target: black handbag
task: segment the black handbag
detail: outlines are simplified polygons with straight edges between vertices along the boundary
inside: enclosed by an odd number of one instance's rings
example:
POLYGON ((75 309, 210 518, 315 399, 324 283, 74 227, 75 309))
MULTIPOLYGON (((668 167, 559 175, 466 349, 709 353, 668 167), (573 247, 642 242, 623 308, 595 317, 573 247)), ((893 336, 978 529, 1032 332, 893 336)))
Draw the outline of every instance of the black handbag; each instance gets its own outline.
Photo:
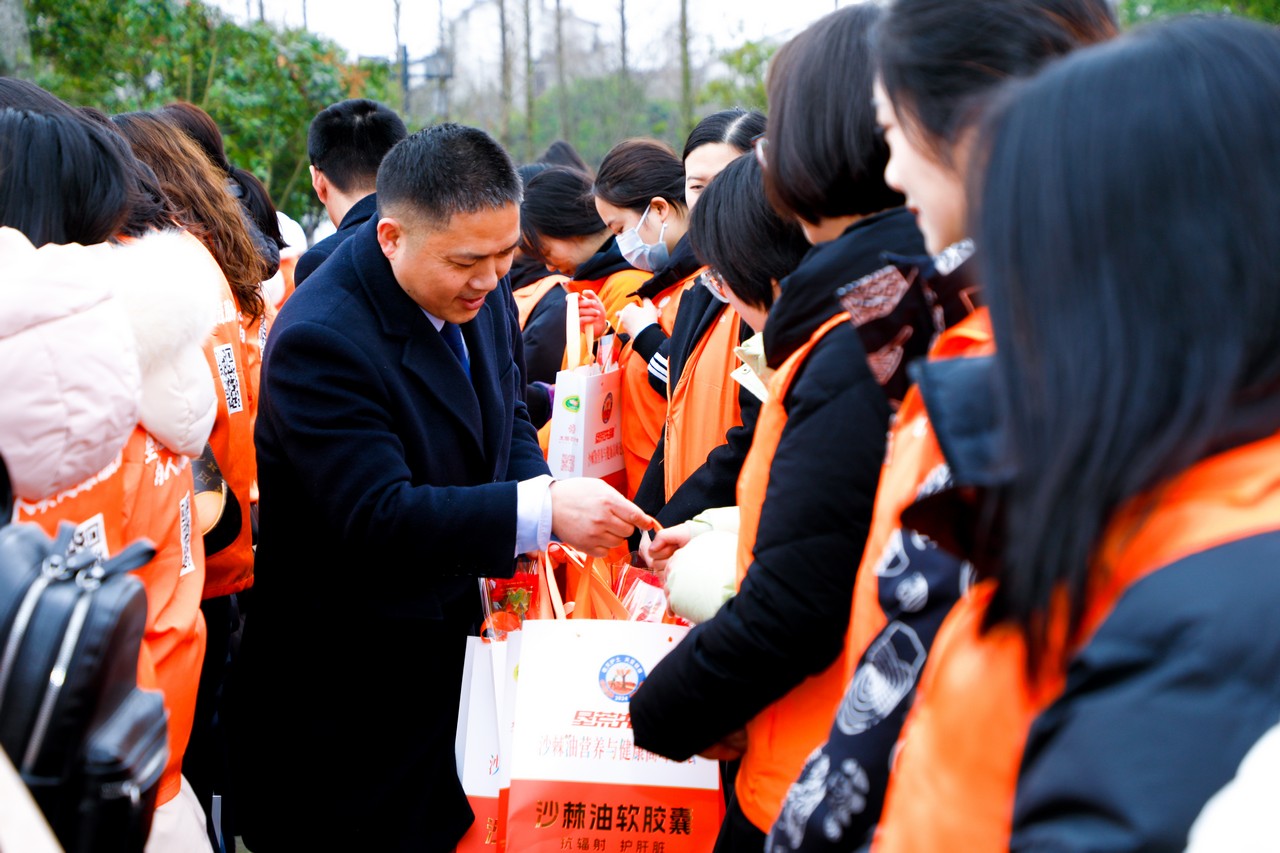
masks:
POLYGON ((142 582, 127 573, 149 562, 156 554, 151 544, 140 540, 106 561, 90 551, 71 551, 74 525, 64 524, 53 541, 36 525, 12 524, 0 529, 0 741, 64 848, 71 853, 142 850, 149 832, 159 782, 168 758, 167 717, 161 694, 137 688, 137 662, 146 619, 146 598, 142 582))

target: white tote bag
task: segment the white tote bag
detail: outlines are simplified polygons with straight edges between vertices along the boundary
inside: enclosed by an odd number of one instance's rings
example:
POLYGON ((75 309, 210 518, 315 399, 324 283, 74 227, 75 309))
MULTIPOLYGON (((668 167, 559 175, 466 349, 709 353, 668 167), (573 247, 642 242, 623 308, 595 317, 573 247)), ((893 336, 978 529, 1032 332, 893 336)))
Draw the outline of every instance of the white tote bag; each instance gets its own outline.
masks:
MULTIPOLYGON (((580 364, 582 347, 570 345, 567 367, 557 373, 547 457, 552 474, 558 479, 577 477, 604 477, 624 468, 620 411, 621 372, 613 362, 603 368, 593 361, 580 364)), ((574 342, 581 340, 577 293, 567 296, 566 327, 567 341, 574 342)), ((589 329, 586 333, 590 343, 591 333, 589 329)), ((586 351, 592 352, 589 342, 586 351)))
POLYGON ((458 775, 476 820, 456 848, 459 853, 479 853, 486 850, 495 850, 500 837, 501 795, 509 777, 502 747, 503 676, 505 668, 507 644, 503 642, 486 642, 477 637, 467 637, 455 746, 458 775))
POLYGON ((508 850, 533 853, 566 850, 648 851, 652 853, 704 853, 711 850, 724 815, 717 762, 696 758, 676 763, 636 748, 630 724, 629 699, 660 659, 683 638, 689 629, 665 624, 610 620, 527 621, 520 642, 510 756, 510 787, 505 809, 505 838, 508 850))

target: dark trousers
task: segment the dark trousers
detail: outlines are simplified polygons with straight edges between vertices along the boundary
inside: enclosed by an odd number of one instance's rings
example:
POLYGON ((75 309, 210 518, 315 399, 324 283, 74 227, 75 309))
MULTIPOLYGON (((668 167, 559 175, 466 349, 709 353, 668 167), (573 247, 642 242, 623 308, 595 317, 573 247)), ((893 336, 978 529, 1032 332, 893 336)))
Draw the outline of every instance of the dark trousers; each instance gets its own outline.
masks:
POLYGON ((766 834, 749 821, 742 812, 733 789, 729 788, 726 792, 726 815, 712 853, 763 853, 766 838, 766 834))
POLYGON ((230 801, 226 796, 226 783, 229 776, 228 749, 222 715, 222 697, 230 665, 233 636, 239 632, 240 617, 235 595, 205 599, 200 606, 207 625, 207 641, 198 690, 191 737, 183 761, 183 772, 197 796, 205 813, 210 842, 215 851, 219 851, 213 812, 213 798, 215 794, 223 795, 222 826, 230 828, 228 809, 230 801))

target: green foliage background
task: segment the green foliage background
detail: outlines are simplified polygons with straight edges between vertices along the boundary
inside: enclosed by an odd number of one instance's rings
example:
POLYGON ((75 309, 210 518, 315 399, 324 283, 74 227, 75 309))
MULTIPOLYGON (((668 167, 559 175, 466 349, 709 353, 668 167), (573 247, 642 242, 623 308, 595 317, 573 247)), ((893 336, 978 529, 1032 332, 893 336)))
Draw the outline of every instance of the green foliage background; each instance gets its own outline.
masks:
MULTIPOLYGON (((588 164, 598 165, 613 145, 630 136, 645 136, 662 140, 678 150, 683 146, 683 139, 679 139, 679 106, 675 101, 654 99, 646 96, 642 87, 633 76, 624 77, 615 74, 600 78, 582 78, 569 81, 567 90, 570 118, 569 140, 588 164)), ((533 150, 539 154, 559 137, 559 105, 562 91, 553 86, 536 99, 533 150)), ((523 136, 513 140, 512 152, 522 150, 523 136)))
POLYGON ((258 23, 240 27, 218 10, 193 0, 27 0, 35 82, 72 104, 95 106, 109 113, 158 108, 175 100, 187 100, 205 109, 222 128, 230 161, 255 173, 268 188, 277 207, 296 219, 314 220, 319 210, 307 173, 306 134, 310 119, 325 106, 348 97, 370 97, 386 101, 391 91, 391 69, 386 63, 347 63, 339 45, 306 31, 258 23))
POLYGON ((729 72, 727 76, 709 81, 700 93, 699 102, 704 105, 713 105, 715 110, 735 106, 767 112, 766 77, 768 65, 778 47, 776 43, 749 40, 737 48, 721 53, 720 60, 729 72))
POLYGON ((1128 25, 1151 19, 1189 13, 1229 13, 1280 25, 1280 0, 1119 0, 1118 9, 1121 22, 1128 25))
MULTIPOLYGON (((311 118, 325 106, 347 97, 370 97, 401 107, 392 64, 371 59, 348 64, 339 45, 307 31, 257 23, 242 26, 200 0, 25 0, 35 81, 72 104, 96 106, 109 113, 155 108, 182 98, 209 111, 222 129, 231 161, 262 178, 278 207, 309 226, 321 215, 307 173, 306 132, 311 118)), ((589 162, 597 165, 612 145, 629 136, 650 135, 681 149, 685 118, 677 101, 650 97, 643 74, 571 79, 563 93, 554 85, 534 102, 533 139, 526 139, 525 120, 513 109, 511 151, 519 153, 540 152, 563 134, 589 162), (560 123, 561 98, 566 102, 569 121, 566 134, 560 123)), ((731 105, 766 110, 765 79, 776 42, 748 41, 719 55, 722 70, 696 93, 697 117, 731 105)), ((1280 24, 1280 0, 1118 0, 1118 12, 1125 25, 1185 12, 1227 12, 1280 24)), ((419 116, 410 125, 439 119, 435 116, 419 116)), ((453 119, 468 121, 465 109, 453 119)))

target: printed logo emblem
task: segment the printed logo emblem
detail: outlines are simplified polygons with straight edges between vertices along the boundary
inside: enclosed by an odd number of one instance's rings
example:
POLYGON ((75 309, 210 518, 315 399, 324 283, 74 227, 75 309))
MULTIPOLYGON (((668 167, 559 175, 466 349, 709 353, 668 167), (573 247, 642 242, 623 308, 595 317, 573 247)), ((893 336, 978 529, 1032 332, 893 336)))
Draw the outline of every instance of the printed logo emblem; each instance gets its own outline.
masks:
POLYGON ((606 425, 612 416, 614 405, 613 393, 608 393, 605 398, 602 407, 602 422, 606 425))
POLYGON ((599 682, 603 693, 610 699, 617 702, 627 702, 643 682, 646 676, 645 672, 639 661, 629 655, 617 655, 606 660, 599 671, 599 682))
POLYGON ((564 398, 563 405, 566 410, 570 412, 577 413, 581 407, 581 401, 579 396, 575 395, 564 398))

